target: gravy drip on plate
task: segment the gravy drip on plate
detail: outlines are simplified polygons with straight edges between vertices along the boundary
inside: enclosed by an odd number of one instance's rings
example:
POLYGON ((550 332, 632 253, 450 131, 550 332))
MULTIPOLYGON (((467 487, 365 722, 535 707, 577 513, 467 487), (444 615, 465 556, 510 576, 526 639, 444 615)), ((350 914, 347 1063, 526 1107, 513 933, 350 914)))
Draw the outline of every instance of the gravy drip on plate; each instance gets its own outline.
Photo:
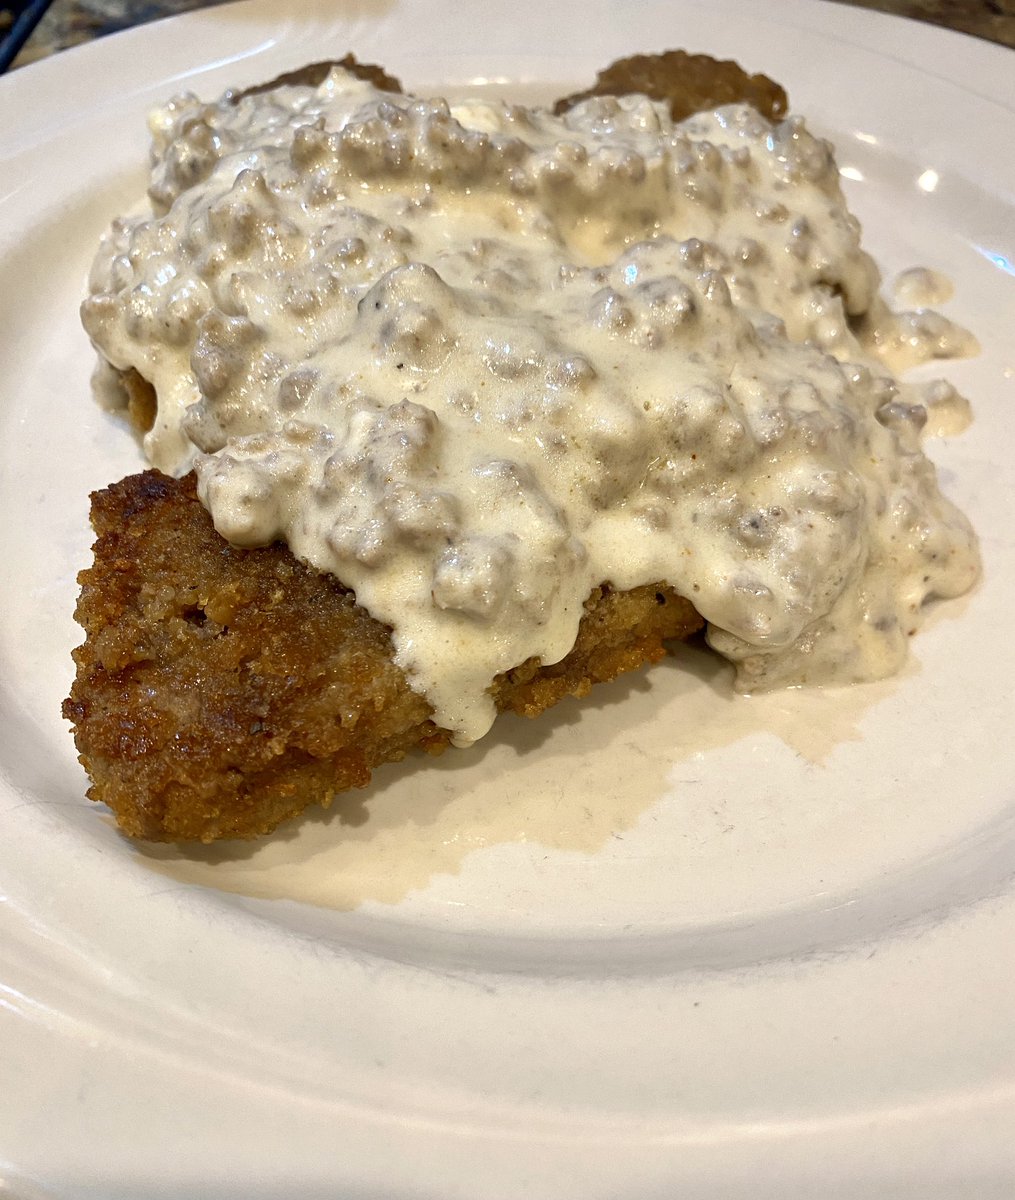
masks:
POLYGON ((589 99, 562 117, 516 105, 395 97, 337 70, 318 89, 291 87, 208 106, 186 95, 153 114, 152 213, 117 221, 99 253, 82 314, 99 353, 117 369, 134 368, 156 388, 159 412, 144 444, 152 464, 174 473, 196 468, 201 496, 224 539, 248 547, 285 539, 297 557, 341 579, 374 617, 392 626, 396 659, 461 745, 479 738, 493 722, 490 679, 534 655, 554 663, 572 647, 586 596, 602 581, 622 589, 666 579, 707 618, 711 645, 737 664, 740 687, 879 678, 898 669, 926 598, 962 594, 978 575, 976 541, 967 521, 940 493, 919 439, 928 415, 921 392, 894 379, 883 358, 902 349, 908 362, 967 351, 969 337, 941 317, 892 315, 878 298, 879 276, 845 207, 831 150, 795 117, 775 124, 738 105, 673 123, 660 105, 639 97, 589 99))

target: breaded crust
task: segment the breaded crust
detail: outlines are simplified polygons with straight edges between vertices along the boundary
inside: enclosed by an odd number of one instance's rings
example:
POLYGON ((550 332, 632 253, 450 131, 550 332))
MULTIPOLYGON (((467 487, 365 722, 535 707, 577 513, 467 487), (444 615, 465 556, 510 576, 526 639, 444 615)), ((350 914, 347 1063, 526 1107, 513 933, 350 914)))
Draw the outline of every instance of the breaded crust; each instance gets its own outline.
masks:
MULTIPOLYGON (((79 670, 63 714, 73 723, 79 756, 93 782, 88 796, 111 807, 124 833, 156 841, 257 837, 313 804, 327 805, 335 793, 367 784, 374 766, 401 758, 415 746, 437 753, 449 744, 449 734, 432 723, 429 705, 394 664, 390 630, 369 616, 342 584, 303 565, 282 545, 244 551, 222 541, 196 496, 193 475, 177 481, 151 470, 93 494, 94 565, 79 575, 82 591, 76 614, 88 637, 74 655, 79 670)), ((495 679, 491 688, 498 708, 533 717, 561 699, 664 656, 666 639, 686 639, 702 626, 692 606, 663 584, 619 592, 600 586, 588 600, 575 647, 559 664, 543 667, 534 659, 495 679)))
POLYGON ((328 60, 305 65, 293 71, 284 73, 267 82, 229 93, 230 102, 235 103, 244 97, 270 91, 282 86, 296 86, 317 87, 326 79, 332 68, 337 67, 342 68, 358 78, 367 81, 380 91, 402 93, 401 83, 381 67, 373 64, 360 63, 351 52, 339 60, 328 60))
POLYGON ((781 119, 788 110, 787 94, 780 85, 763 74, 748 74, 733 60, 719 60, 703 54, 689 54, 682 50, 673 50, 657 54, 638 55, 616 61, 599 73, 592 88, 557 100, 553 111, 559 115, 584 99, 596 96, 642 93, 655 100, 668 102, 673 120, 680 121, 696 113, 728 104, 747 103, 770 119, 781 119))
MULTIPOLYGON (((788 95, 780 85, 763 74, 748 74, 734 60, 719 60, 704 54, 689 54, 682 50, 671 50, 662 53, 632 56, 615 62, 599 73, 591 88, 560 99, 554 105, 554 113, 561 114, 579 102, 593 96, 639 94, 668 103, 672 119, 679 121, 698 112, 729 104, 748 103, 769 119, 781 119, 788 110, 788 95)), ((350 53, 345 58, 314 63, 281 75, 266 83, 229 94, 232 101, 287 85, 317 87, 334 67, 341 67, 357 77, 373 84, 378 90, 399 93, 403 90, 399 81, 379 66, 361 63, 350 53)))

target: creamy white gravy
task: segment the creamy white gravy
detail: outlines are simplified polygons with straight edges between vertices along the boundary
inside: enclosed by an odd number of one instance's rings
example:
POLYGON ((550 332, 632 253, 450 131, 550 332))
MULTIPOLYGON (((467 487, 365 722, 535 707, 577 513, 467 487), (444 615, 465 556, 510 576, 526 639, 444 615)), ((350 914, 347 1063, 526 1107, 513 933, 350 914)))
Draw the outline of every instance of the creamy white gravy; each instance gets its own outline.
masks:
POLYGON ((903 305, 921 307, 943 303, 951 298, 953 291, 951 281, 939 272, 924 267, 913 267, 902 272, 894 279, 892 287, 894 298, 903 305))
MULTIPOLYGON (((117 221, 97 257, 82 317, 100 354, 117 369, 134 368, 156 387, 159 413, 144 445, 153 464, 172 473, 197 469, 200 494, 223 538, 248 547, 285 539, 297 557, 341 579, 375 618, 391 626, 397 661, 461 745, 485 734, 495 715, 487 690, 493 677, 532 656, 554 663, 571 650, 587 594, 603 581, 622 589, 665 579, 707 618, 711 645, 738 665, 740 687, 879 678, 898 669, 926 598, 965 592, 979 572, 975 538, 966 519, 941 494, 920 442, 930 396, 896 381, 885 360, 919 361, 969 350, 969 336, 934 313, 892 315, 878 298, 879 276, 845 207, 831 150, 796 118, 773 124, 741 105, 673 124, 661 106, 640 97, 589 100, 562 118, 512 105, 388 96, 338 70, 317 89, 291 87, 211 106, 185 95, 153 114, 152 213, 117 221)), ((937 405, 962 404, 947 384, 937 384, 937 405)))

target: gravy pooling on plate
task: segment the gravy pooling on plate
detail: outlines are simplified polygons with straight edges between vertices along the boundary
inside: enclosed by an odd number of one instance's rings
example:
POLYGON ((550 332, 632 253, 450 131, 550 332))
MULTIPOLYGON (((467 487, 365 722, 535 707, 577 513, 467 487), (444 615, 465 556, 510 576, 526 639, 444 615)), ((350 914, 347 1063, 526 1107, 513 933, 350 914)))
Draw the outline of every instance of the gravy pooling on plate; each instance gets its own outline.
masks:
POLYGON ((930 410, 962 409, 953 389, 900 384, 888 366, 968 351, 970 338, 934 313, 892 315, 878 297, 879 275, 845 206, 831 149, 796 117, 774 122, 739 104, 674 123, 663 105, 638 96, 589 98, 561 116, 517 105, 395 96, 337 68, 317 87, 284 87, 210 105, 184 95, 153 114, 152 213, 118 220, 97 257, 83 311, 86 328, 107 363, 151 381, 159 406, 144 446, 152 464, 173 473, 196 469, 200 495, 223 538, 246 547, 284 539, 298 558, 343 580, 373 617, 391 626, 397 662, 461 745, 483 736, 496 714, 487 689, 495 675, 534 657, 556 663, 573 646, 585 599, 603 581, 623 590, 665 579, 707 619, 710 645, 737 664, 740 687, 877 678, 897 670, 927 598, 964 593, 979 572, 975 537, 965 517, 941 494, 920 440, 930 410))

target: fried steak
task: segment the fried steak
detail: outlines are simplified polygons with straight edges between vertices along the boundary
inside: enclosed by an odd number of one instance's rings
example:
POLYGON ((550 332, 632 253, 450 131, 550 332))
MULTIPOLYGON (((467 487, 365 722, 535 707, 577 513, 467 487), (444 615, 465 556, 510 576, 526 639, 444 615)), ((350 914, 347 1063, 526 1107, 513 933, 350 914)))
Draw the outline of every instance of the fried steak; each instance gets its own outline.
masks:
POLYGON ((558 100, 553 111, 560 114, 582 101, 592 97, 638 93, 668 104, 673 121, 681 121, 698 112, 730 104, 746 103, 771 120, 781 119, 788 110, 788 98, 783 88, 763 74, 749 75, 733 60, 717 60, 707 55, 691 55, 682 50, 673 50, 658 54, 634 56, 617 61, 598 74, 596 81, 589 89, 558 100))
MULTIPOLYGON (((87 638, 74 654, 78 674, 62 712, 73 725, 80 758, 91 779, 90 798, 108 805, 125 834, 158 842, 258 837, 313 804, 328 805, 336 793, 368 783, 373 768, 419 747, 436 754, 450 744, 450 734, 432 722, 430 707, 393 662, 391 631, 358 606, 350 589, 302 564, 282 545, 243 551, 224 542, 198 500, 192 475, 178 481, 151 470, 93 494, 94 564, 79 576, 82 591, 75 615, 87 638)), ((547 666, 533 659, 496 678, 490 688, 499 710, 534 717, 566 696, 584 696, 593 685, 662 658, 667 640, 689 638, 704 624, 689 602, 661 583, 619 593, 604 583, 589 596, 575 646, 561 662, 547 666)), ((771 116, 786 112, 785 92, 764 76, 749 76, 736 65, 678 51, 623 60, 602 72, 592 90, 558 101, 558 113, 590 95, 641 92, 668 102, 676 118, 719 104, 747 101, 771 116)), ((123 379, 133 422, 149 428, 155 416, 155 395, 145 380, 130 371, 123 379)), ((287 84, 315 84, 324 78, 332 63, 318 63, 233 97, 287 84)), ((386 90, 401 91, 398 80, 347 56, 337 64, 386 90)))
MULTIPOLYGON (((314 803, 327 804, 336 792, 367 784, 374 766, 401 758, 414 746, 438 753, 449 744, 449 733, 433 724, 429 705, 394 664, 390 630, 369 616, 340 582, 303 565, 282 545, 243 551, 222 540, 196 496, 193 475, 177 480, 150 470, 93 495, 94 565, 80 574, 82 590, 76 614, 88 637, 74 655, 79 671, 63 713, 74 724, 80 757, 93 782, 88 796, 111 807, 122 830, 132 836, 159 841, 257 837, 314 803)), ((593 685, 663 657, 666 639, 685 639, 702 626, 694 608, 663 584, 622 593, 599 587, 588 600, 574 650, 552 667, 531 660, 494 679, 492 690, 498 709, 534 717, 566 696, 584 696, 593 685)))

